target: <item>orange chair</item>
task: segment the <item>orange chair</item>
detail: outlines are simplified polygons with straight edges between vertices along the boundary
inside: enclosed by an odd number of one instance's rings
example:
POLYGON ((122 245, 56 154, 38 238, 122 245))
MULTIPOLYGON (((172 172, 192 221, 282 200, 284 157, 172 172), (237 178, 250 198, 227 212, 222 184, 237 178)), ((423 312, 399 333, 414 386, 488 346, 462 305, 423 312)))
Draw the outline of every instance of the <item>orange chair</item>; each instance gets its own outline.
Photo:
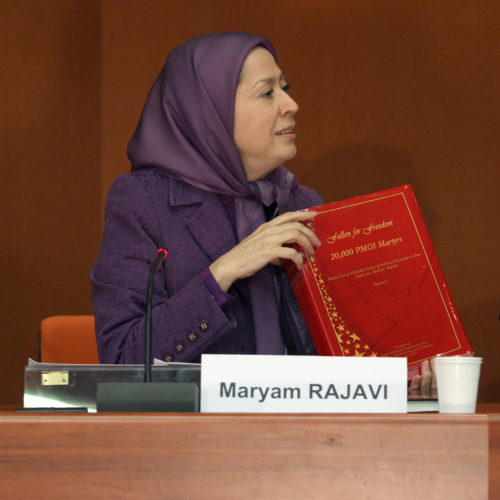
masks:
POLYGON ((99 364, 95 333, 94 320, 94 316, 90 315, 65 315, 47 317, 41 321, 39 341, 39 360, 43 363, 99 364))

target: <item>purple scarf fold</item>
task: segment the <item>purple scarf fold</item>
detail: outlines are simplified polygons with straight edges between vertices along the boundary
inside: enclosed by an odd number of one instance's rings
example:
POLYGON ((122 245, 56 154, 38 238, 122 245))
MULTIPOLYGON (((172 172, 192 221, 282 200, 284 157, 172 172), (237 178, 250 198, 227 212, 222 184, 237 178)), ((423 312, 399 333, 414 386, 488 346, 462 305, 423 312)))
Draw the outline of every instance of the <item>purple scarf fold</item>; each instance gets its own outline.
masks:
MULTIPOLYGON (((262 37, 240 32, 203 35, 189 40, 172 51, 149 94, 137 128, 128 146, 128 155, 132 163, 132 170, 148 166, 161 167, 174 177, 198 188, 235 198, 236 235, 239 242, 266 221, 262 204, 269 205, 275 201, 279 207, 286 205, 291 191, 297 183, 296 178, 281 165, 264 179, 252 182, 247 181, 239 153, 233 141, 234 103, 240 70, 245 59, 251 50, 257 46, 263 46, 276 58, 275 50, 270 41, 262 37)), ((248 279, 258 354, 280 354, 285 351, 280 332, 278 311, 270 266, 266 267, 248 279)))

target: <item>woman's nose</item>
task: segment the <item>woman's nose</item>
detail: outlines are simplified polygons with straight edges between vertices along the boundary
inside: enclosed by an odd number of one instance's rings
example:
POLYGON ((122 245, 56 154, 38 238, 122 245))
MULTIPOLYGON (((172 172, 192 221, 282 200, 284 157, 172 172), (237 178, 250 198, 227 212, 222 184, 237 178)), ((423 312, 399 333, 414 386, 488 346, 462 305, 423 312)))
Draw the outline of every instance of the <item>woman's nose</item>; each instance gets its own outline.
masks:
POLYGON ((283 116, 287 114, 295 114, 299 109, 299 107, 297 103, 288 93, 284 92, 283 93, 283 101, 280 105, 279 112, 281 116, 283 116))

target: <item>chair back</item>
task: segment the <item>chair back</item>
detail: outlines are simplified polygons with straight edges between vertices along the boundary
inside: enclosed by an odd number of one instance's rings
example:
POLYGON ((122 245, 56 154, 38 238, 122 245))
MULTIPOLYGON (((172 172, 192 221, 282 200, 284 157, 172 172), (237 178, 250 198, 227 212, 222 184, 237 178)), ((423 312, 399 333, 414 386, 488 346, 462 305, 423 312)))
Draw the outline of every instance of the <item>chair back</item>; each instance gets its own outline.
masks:
POLYGON ((98 364, 99 362, 95 332, 94 321, 94 316, 90 315, 61 315, 48 317, 41 321, 39 344, 39 360, 44 363, 98 364))

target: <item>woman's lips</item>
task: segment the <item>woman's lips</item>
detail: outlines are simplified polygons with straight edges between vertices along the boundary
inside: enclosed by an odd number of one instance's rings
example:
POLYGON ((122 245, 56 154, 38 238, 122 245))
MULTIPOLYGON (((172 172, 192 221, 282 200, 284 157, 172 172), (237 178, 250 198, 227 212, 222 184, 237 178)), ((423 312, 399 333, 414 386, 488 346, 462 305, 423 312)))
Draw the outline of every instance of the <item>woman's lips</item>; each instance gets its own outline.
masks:
POLYGON ((293 124, 284 128, 277 132, 276 131, 276 135, 282 136, 286 135, 287 136, 295 136, 294 130, 295 124, 293 124))

